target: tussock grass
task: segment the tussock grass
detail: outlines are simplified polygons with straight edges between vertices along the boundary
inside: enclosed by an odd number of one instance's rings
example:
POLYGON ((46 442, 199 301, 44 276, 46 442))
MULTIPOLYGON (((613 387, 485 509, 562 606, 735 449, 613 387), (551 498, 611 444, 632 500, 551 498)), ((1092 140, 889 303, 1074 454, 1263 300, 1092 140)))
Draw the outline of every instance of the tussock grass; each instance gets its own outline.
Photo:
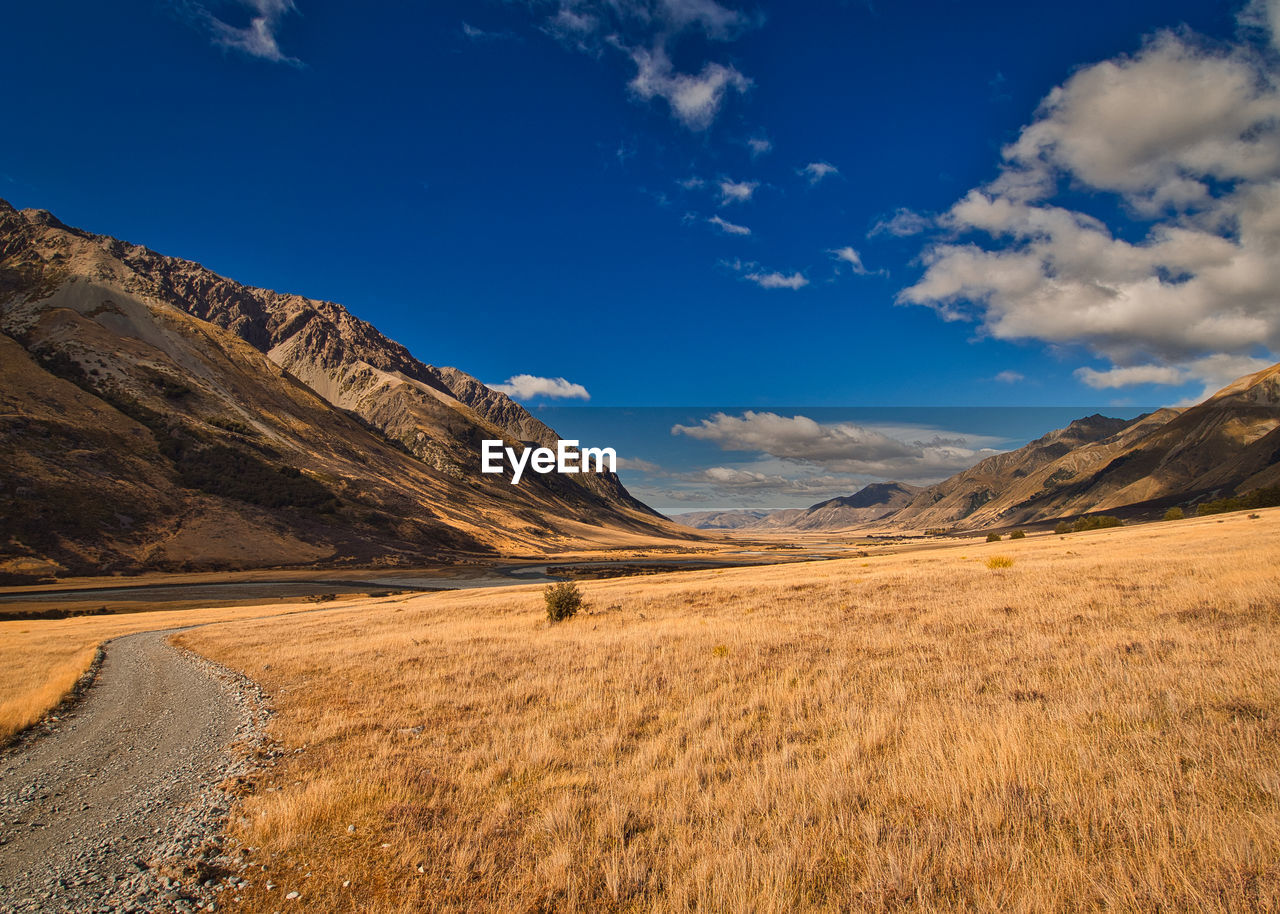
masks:
POLYGON ((278 911, 295 889, 312 909, 339 911, 1019 911, 1251 911, 1280 909, 1280 530, 1280 511, 1263 517, 1103 530, 1008 544, 1017 564, 996 576, 951 548, 879 558, 600 582, 582 585, 592 611, 549 626, 539 587, 429 595, 278 620, 211 626, 178 639, 253 676, 275 693, 274 733, 292 750, 235 809, 231 828, 261 866, 240 905, 247 911, 278 911))

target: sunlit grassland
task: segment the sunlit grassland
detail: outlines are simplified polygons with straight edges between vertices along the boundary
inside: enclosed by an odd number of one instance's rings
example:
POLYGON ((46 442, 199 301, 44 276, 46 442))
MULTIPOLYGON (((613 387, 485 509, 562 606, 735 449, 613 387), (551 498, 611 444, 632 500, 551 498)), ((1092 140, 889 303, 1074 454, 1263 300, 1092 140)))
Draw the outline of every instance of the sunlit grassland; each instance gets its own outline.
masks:
POLYGON ((272 620, 216 625, 181 634, 178 640, 261 681, 279 709, 271 729, 290 751, 237 806, 230 826, 256 865, 241 905, 251 911, 278 911, 292 890, 312 909, 341 911, 498 910, 506 911, 1107 910, 1251 911, 1280 909, 1280 510, 1244 514, 871 558, 586 583, 590 613, 548 626, 538 587, 428 595, 272 620))
POLYGON ((149 612, 32 620, 0 620, 0 744, 40 719, 65 698, 92 663, 98 646, 109 639, 130 633, 201 624, 216 620, 251 618, 300 611, 297 605, 282 604, 272 607, 246 607, 149 612))

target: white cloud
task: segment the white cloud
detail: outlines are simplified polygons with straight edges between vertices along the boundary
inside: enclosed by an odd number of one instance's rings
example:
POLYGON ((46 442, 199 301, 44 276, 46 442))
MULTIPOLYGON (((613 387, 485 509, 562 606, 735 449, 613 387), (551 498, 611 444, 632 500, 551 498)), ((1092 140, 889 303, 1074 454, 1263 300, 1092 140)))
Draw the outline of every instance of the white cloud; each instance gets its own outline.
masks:
POLYGON ((788 289, 797 290, 808 285, 809 281, 803 274, 796 272, 788 275, 775 271, 766 273, 758 272, 752 272, 744 274, 745 278, 765 289, 788 289))
POLYGON ((753 19, 738 11, 726 8, 713 0, 662 0, 658 5, 659 16, 670 26, 677 29, 697 25, 706 36, 714 40, 726 41, 734 39, 744 30, 756 23, 753 19))
POLYGON ((840 248, 827 251, 835 259, 848 265, 856 275, 868 275, 870 271, 867 270, 863 263, 861 256, 855 249, 850 246, 840 248))
POLYGON ((639 47, 630 53, 638 71, 628 86, 636 96, 647 101, 660 97, 668 103, 674 116, 690 130, 699 131, 707 129, 715 118, 728 91, 746 92, 752 82, 735 68, 717 63, 709 63, 696 75, 675 72, 665 49, 658 45, 649 51, 639 47))
POLYGON ((687 178, 679 180, 676 183, 685 190, 692 190, 699 189, 705 186, 707 182, 701 178, 696 176, 692 176, 687 178))
POLYGON ((759 187, 759 182, 749 181, 737 182, 727 179, 718 182, 721 195, 721 205, 732 203, 744 203, 750 201, 755 191, 759 187))
POLYGON ((1009 370, 1003 370, 995 375, 993 379, 998 382, 1008 384, 1014 384, 1025 380, 1025 376, 1017 371, 1009 370))
POLYGON ((731 65, 706 61, 695 73, 676 72, 670 60, 674 47, 685 35, 692 34, 711 42, 731 42, 748 30, 762 24, 764 18, 727 7, 715 0, 518 0, 525 6, 543 17, 542 29, 566 46, 599 57, 611 49, 628 55, 637 68, 629 86, 634 96, 646 101, 661 97, 669 104, 672 114, 689 129, 699 131, 709 128, 729 91, 746 92, 752 81, 731 65))
POLYGON ((797 170, 797 173, 806 177, 811 185, 815 185, 820 182, 826 177, 839 174, 838 168, 826 162, 812 162, 797 170))
POLYGON ((709 218, 705 221, 716 226, 727 234, 743 236, 751 234, 751 229, 745 226, 731 223, 717 215, 709 218))
POLYGON ((1269 36, 1273 46, 1280 50, 1280 0, 1253 0, 1242 10, 1238 18, 1241 25, 1247 29, 1260 32, 1265 36, 1269 36))
POLYGON ((923 252, 924 276, 899 294, 900 302, 930 306, 947 320, 976 320, 994 338, 1081 345, 1112 367, 1080 371, 1081 381, 1101 389, 1135 383, 1216 383, 1223 365, 1255 364, 1259 355, 1280 352, 1280 94, 1275 59, 1247 45, 1215 47, 1184 34, 1165 33, 1153 37, 1138 53, 1083 68, 1045 98, 1036 117, 1004 151, 1004 163, 995 181, 964 196, 939 220, 951 235, 923 252), (1124 235, 1099 217, 1054 202, 1064 184, 1103 200, 1119 201, 1131 216, 1124 235), (1134 222, 1145 226, 1145 237, 1131 237, 1134 222))
POLYGON ((868 237, 872 237, 882 234, 887 234, 896 237, 905 237, 917 234, 924 231, 932 225, 931 220, 926 217, 906 208, 898 208, 889 219, 879 220, 868 233, 868 237))
POLYGON ((1273 365, 1270 359, 1226 354, 1215 354, 1177 364, 1141 364, 1101 370, 1085 367, 1076 370, 1075 374, 1083 383, 1095 389, 1113 389, 1145 384, 1168 386, 1178 386, 1193 382, 1204 385, 1200 395, 1185 402, 1198 402, 1238 379, 1273 365))
POLYGON ((1119 388, 1141 384, 1178 385, 1187 381, 1185 372, 1173 366, 1152 364, 1115 368, 1103 371, 1087 367, 1078 368, 1074 374, 1088 386, 1095 389, 1106 389, 1119 388))
POLYGON ((728 451, 756 452, 787 461, 797 461, 818 466, 827 471, 860 474, 879 478, 907 480, 937 480, 965 468, 999 451, 984 446, 990 439, 923 428, 878 429, 851 423, 821 423, 802 415, 788 417, 769 412, 746 411, 738 417, 719 412, 693 426, 675 425, 671 433, 711 442, 728 451))
POLYGON ((564 377, 552 378, 540 377, 527 374, 519 374, 511 377, 503 384, 487 384, 489 388, 519 400, 524 400, 540 397, 589 400, 590 396, 585 387, 580 384, 568 382, 564 377))
POLYGON ((196 5, 197 15, 210 29, 217 44, 240 51, 251 56, 270 61, 298 65, 300 61, 283 53, 279 47, 276 35, 285 16, 297 10, 292 0, 239 0, 240 4, 252 11, 249 25, 242 27, 232 26, 214 15, 203 5, 196 5))
POLYGON ((659 464, 640 458, 632 458, 619 455, 617 462, 618 468, 624 470, 631 470, 642 473, 653 475, 659 475, 663 474, 663 469, 659 464))
POLYGON ((751 155, 753 159, 771 152, 773 148, 772 142, 766 136, 758 136, 750 138, 746 141, 751 155))

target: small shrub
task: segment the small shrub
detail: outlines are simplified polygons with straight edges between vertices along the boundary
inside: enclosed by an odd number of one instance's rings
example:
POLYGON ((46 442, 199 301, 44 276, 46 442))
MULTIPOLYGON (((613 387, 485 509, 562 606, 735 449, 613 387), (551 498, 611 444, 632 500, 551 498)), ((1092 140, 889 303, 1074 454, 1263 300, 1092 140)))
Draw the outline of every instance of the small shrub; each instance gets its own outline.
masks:
POLYGON ((1064 520, 1057 524, 1054 529, 1054 533, 1060 535, 1072 532, 1072 527, 1070 523, 1064 520))
POLYGON ((1001 541, 1001 537, 999 533, 992 532, 987 535, 986 542, 997 542, 1001 541))
POLYGON ((1256 513, 1252 513, 1248 515, 1249 520, 1250 519, 1260 519, 1261 515, 1260 515, 1256 513))
POLYGON ((716 645, 713 649, 713 655, 720 658, 727 657, 729 651, 727 645, 716 645))
POLYGON ((1025 538, 1026 536, 1025 532, 1021 530, 1015 530, 1010 533, 1010 539, 1012 540, 1025 538))
POLYGON ((1001 569, 1013 567, 1014 562, 1013 558, 1005 556, 992 556, 987 560, 986 564, 989 569, 1001 569))
POLYGON ((575 582, 561 582, 548 585, 543 593, 549 621, 556 623, 575 615, 583 606, 583 595, 575 582))
POLYGON ((1185 513, 1182 508, 1174 506, 1176 507, 1170 507, 1164 514, 1162 519, 1166 521, 1181 520, 1185 518, 1185 513))

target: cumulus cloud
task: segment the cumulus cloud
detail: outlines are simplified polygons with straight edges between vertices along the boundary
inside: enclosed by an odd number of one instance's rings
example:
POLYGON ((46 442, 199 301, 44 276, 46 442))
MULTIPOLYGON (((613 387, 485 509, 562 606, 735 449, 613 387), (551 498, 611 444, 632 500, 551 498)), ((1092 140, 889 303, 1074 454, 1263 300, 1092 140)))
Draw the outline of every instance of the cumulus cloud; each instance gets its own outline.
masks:
POLYGON ((756 158, 762 155, 768 154, 774 148, 772 143, 766 136, 757 136, 748 139, 746 142, 752 158, 756 158))
POLYGON ((807 178, 811 185, 816 185, 828 176, 839 174, 838 168, 826 162, 812 162, 797 170, 797 173, 807 178))
POLYGON ((661 98, 667 102, 673 115, 690 130, 699 131, 707 129, 716 117, 728 91, 746 92, 752 82, 735 68, 717 63, 707 63, 697 75, 676 72, 665 49, 659 45, 651 49, 637 48, 630 53, 638 72, 628 85, 635 96, 645 100, 661 98))
POLYGON ((731 203, 744 203, 749 201, 760 184, 754 181, 737 182, 726 179, 719 182, 719 186, 721 197, 720 202, 722 206, 731 203))
POLYGON ((540 377, 527 374, 520 374, 511 377, 501 384, 487 384, 489 388, 519 400, 526 400, 538 397, 587 400, 591 397, 585 387, 580 384, 568 382, 564 377, 552 378, 540 377))
POLYGON ((821 423, 802 415, 788 417, 769 412, 746 411, 740 417, 719 412, 693 426, 674 425, 671 433, 714 443, 723 450, 761 453, 784 460, 804 462, 831 471, 912 481, 941 479, 998 452, 981 444, 983 439, 922 429, 915 430, 918 435, 930 437, 907 440, 908 430, 881 430, 850 423, 821 423))
POLYGON ((765 289, 786 289, 797 290, 808 285, 809 281, 803 274, 796 272, 789 274, 775 271, 771 272, 746 272, 743 277, 765 289))
POLYGON ((279 47, 277 36, 282 20, 290 13, 297 12, 293 0, 239 0, 239 5, 247 9, 250 15, 249 23, 244 26, 234 26, 214 15, 202 4, 195 4, 191 7, 196 18, 204 23, 211 33, 216 44, 242 52, 250 56, 273 62, 300 65, 301 61, 285 54, 279 47))
MULTIPOLYGON (((995 180, 968 193, 939 220, 951 235, 924 250, 925 275, 899 295, 900 302, 930 306, 947 320, 973 320, 994 338, 1080 345, 1111 366, 1080 371, 1081 381, 1100 388, 1136 383, 1217 383, 1222 365, 1253 363, 1280 350, 1280 102, 1275 57, 1247 44, 1214 47, 1190 35, 1165 32, 1152 37, 1139 52, 1083 68, 1045 98, 1036 117, 1003 152, 1003 164, 995 180), (1114 210, 1101 209, 1113 222, 1060 203, 1064 185, 1119 202, 1127 215, 1124 233, 1116 229, 1114 210)), ((1269 18, 1275 5, 1258 3, 1249 8, 1269 18)))
POLYGON ((710 224, 714 225, 727 234, 743 236, 751 234, 751 228, 730 222, 717 215, 715 215, 705 220, 710 224))
POLYGON ((898 208, 889 218, 878 221, 868 233, 868 237, 886 234, 896 237, 905 237, 921 233, 933 225, 931 220, 924 216, 906 208, 898 208))

